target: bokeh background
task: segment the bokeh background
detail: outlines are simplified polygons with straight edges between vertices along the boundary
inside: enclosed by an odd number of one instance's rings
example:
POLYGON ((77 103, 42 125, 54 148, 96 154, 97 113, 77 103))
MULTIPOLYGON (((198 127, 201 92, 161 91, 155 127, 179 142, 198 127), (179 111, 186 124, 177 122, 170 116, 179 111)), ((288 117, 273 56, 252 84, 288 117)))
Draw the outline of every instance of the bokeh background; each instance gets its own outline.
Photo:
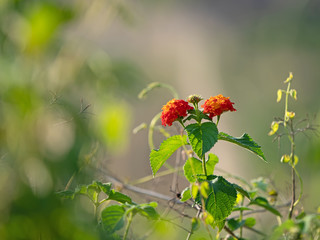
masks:
MULTIPOLYGON (((279 147, 267 134, 274 117, 283 115, 284 103, 276 103, 276 90, 285 87, 284 82, 290 71, 294 74, 293 87, 298 91, 298 101, 290 103, 290 109, 296 112, 296 119, 313 119, 320 109, 319 93, 320 87, 320 3, 315 0, 302 0, 279 1, 274 0, 212 1, 160 1, 82 0, 72 1, 0 0, 0 239, 36 239, 40 230, 43 239, 98 239, 97 234, 89 223, 94 221, 90 209, 86 209, 81 201, 75 206, 62 204, 53 196, 56 191, 63 190, 74 174, 69 187, 89 183, 95 179, 107 182, 106 174, 130 182, 151 174, 148 159, 149 152, 147 130, 142 130, 133 135, 133 129, 143 122, 149 123, 153 117, 172 96, 166 89, 154 89, 144 101, 138 99, 139 92, 150 83, 156 81, 172 85, 183 99, 192 94, 199 94, 206 98, 220 94, 231 97, 237 112, 222 115, 219 129, 232 135, 239 136, 246 132, 261 145, 269 163, 265 163, 252 154, 229 144, 218 143, 213 152, 221 158, 218 167, 248 180, 262 176, 271 178, 275 189, 281 191, 284 199, 290 195, 290 169, 280 163, 280 157, 289 150, 285 142, 279 147)), ((310 132, 307 137, 302 134, 297 140, 297 154, 300 159, 298 168, 304 181, 305 192, 302 203, 306 211, 315 211, 320 203, 319 176, 320 158, 320 138, 310 132)), ((141 185, 141 187, 173 196, 170 190, 171 179, 170 175, 141 185)), ((155 132, 155 145, 159 144, 164 137, 155 132)), ((181 191, 187 184, 180 179, 179 186, 181 191)), ((320 123, 317 117, 313 123, 320 123)), ((175 127, 170 132, 178 132, 175 127)))

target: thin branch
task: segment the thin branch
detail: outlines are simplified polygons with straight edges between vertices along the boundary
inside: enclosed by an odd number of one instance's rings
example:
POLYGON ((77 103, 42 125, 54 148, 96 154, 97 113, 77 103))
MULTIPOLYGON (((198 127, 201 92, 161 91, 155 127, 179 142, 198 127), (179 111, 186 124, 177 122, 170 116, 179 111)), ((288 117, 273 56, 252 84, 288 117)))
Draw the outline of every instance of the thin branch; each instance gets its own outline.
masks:
POLYGON ((123 188, 137 193, 142 194, 153 197, 159 199, 167 201, 172 201, 174 200, 176 204, 184 204, 181 201, 176 199, 176 200, 169 196, 156 192, 142 188, 138 187, 123 183, 122 181, 116 178, 106 174, 106 171, 102 169, 100 169, 98 170, 102 172, 105 174, 104 176, 111 181, 118 184, 123 188))
POLYGON ((230 234, 232 236, 237 239, 239 239, 239 237, 238 237, 233 233, 231 229, 230 229, 226 226, 224 226, 224 230, 230 234))
POLYGON ((268 236, 266 234, 260 231, 250 227, 244 225, 243 227, 249 230, 258 234, 262 236, 268 236))

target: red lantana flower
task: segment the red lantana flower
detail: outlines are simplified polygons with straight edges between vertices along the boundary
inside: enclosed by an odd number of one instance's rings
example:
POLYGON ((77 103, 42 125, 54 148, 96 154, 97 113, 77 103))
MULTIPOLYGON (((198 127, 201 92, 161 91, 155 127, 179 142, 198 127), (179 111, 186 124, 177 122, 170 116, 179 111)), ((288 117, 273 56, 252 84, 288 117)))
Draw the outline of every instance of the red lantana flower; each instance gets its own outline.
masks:
POLYGON ((233 104, 235 104, 229 100, 229 97, 225 97, 221 94, 214 97, 211 97, 205 101, 205 103, 200 107, 203 107, 204 108, 203 113, 208 113, 210 118, 213 118, 214 116, 218 116, 227 111, 235 111, 237 110, 233 108, 233 104))
POLYGON ((189 105, 187 101, 181 100, 171 99, 167 104, 163 106, 162 110, 163 110, 161 115, 162 125, 164 126, 169 125, 167 126, 171 126, 173 122, 177 120, 179 117, 183 117, 187 116, 187 110, 191 110, 194 108, 190 106, 189 105))

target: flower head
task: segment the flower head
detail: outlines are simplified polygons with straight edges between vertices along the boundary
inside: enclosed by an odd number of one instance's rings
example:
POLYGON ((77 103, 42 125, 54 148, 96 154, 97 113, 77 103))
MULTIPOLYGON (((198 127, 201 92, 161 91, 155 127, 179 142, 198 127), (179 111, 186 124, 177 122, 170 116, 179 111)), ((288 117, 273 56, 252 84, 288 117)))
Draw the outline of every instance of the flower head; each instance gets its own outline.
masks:
POLYGON ((167 126, 171 126, 173 122, 177 120, 179 117, 183 117, 187 116, 187 110, 191 110, 194 108, 190 106, 189 105, 187 101, 181 100, 171 99, 167 104, 163 106, 162 110, 163 110, 161 115, 162 125, 164 126, 169 125, 167 126))
POLYGON ((229 97, 225 97, 221 94, 214 97, 211 97, 205 101, 205 103, 200 107, 203 107, 204 108, 203 113, 208 113, 210 118, 213 118, 214 116, 218 116, 227 111, 235 111, 237 110, 233 108, 233 104, 235 104, 229 100, 229 97))

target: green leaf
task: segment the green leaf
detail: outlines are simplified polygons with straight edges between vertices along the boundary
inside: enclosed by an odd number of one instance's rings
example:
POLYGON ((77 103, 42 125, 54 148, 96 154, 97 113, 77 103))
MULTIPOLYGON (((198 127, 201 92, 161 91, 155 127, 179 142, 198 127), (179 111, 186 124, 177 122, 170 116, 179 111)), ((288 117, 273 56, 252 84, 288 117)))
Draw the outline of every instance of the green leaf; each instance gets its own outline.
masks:
POLYGON ((161 167, 170 156, 180 147, 188 144, 186 136, 176 135, 175 135, 162 142, 162 143, 159 150, 152 150, 150 154, 150 164, 152 169, 153 175, 154 176, 161 167))
POLYGON ((268 200, 262 197, 258 197, 256 198, 248 204, 251 205, 257 205, 264 208, 270 212, 276 215, 281 217, 281 216, 280 212, 269 204, 268 200))
POLYGON ((152 203, 137 204, 133 203, 133 204, 128 203, 124 204, 128 207, 129 207, 126 211, 126 217, 130 212, 134 215, 138 213, 142 216, 149 218, 147 219, 155 220, 159 219, 160 216, 155 209, 156 206, 157 208, 157 203, 155 202, 150 202, 152 203))
POLYGON ((296 226, 293 220, 292 219, 288 219, 279 226, 276 228, 274 230, 272 234, 268 239, 272 240, 276 240, 281 239, 284 233, 288 232, 288 231, 296 226))
POLYGON ((230 218, 232 219, 227 220, 228 228, 229 226, 230 230, 234 231, 241 227, 245 225, 245 221, 244 220, 240 221, 239 219, 230 218))
POLYGON ((249 227, 253 227, 256 223, 256 219, 252 217, 248 217, 250 218, 245 219, 245 226, 249 227))
POLYGON ((153 206, 147 205, 140 205, 138 212, 141 213, 139 214, 148 218, 148 219, 155 220, 159 219, 160 216, 153 206))
POLYGON ((238 185, 236 184, 232 184, 233 186, 237 191, 238 192, 249 199, 250 200, 251 200, 250 196, 248 192, 238 185))
POLYGON ((188 200, 192 197, 191 195, 190 188, 188 187, 184 189, 181 194, 181 198, 180 201, 183 202, 184 202, 188 200))
POLYGON ((98 181, 96 183, 98 187, 99 187, 101 191, 108 195, 110 194, 112 183, 102 183, 98 181))
POLYGON ((108 196, 107 200, 112 200, 117 201, 121 203, 132 203, 132 201, 130 197, 126 195, 116 191, 113 188, 110 192, 109 196, 108 196))
POLYGON ((61 191, 56 193, 56 195, 57 195, 63 199, 73 199, 75 195, 74 191, 67 190, 65 191, 61 191))
POLYGON ((225 220, 221 221, 215 223, 218 228, 219 232, 221 232, 225 225, 225 220))
POLYGON ((196 199, 198 195, 199 189, 199 185, 194 183, 191 185, 191 194, 194 200, 195 199, 196 199))
POLYGON ((233 207, 236 201, 237 196, 237 192, 233 185, 223 178, 223 177, 220 176, 215 179, 214 180, 209 182, 209 186, 211 190, 211 192, 205 202, 205 207, 207 211, 211 214, 214 219, 215 222, 223 221, 225 219, 230 215, 233 209, 233 207))
POLYGON ((192 109, 194 110, 188 110, 189 116, 182 121, 185 122, 192 119, 196 120, 197 122, 201 122, 202 119, 205 119, 210 121, 211 123, 212 121, 212 119, 207 115, 202 112, 203 111, 192 109))
POLYGON ((255 143, 249 135, 245 133, 241 137, 237 138, 231 136, 225 133, 221 132, 220 132, 218 136, 218 139, 221 140, 229 141, 230 142, 238 145, 244 148, 245 148, 259 156, 262 159, 267 162, 265 158, 264 154, 261 149, 261 145, 260 147, 256 142, 255 143))
MULTIPOLYGON (((192 157, 187 160, 183 168, 184 170, 184 174, 188 181, 192 183, 192 182, 196 182, 199 179, 205 180, 206 178, 204 175, 202 167, 202 161, 196 158, 192 157)), ((218 162, 219 161, 218 157, 214 154, 209 154, 206 163, 207 174, 211 175, 214 171, 215 166, 218 162)))
POLYGON ((120 229, 124 226, 124 223, 125 211, 123 207, 118 205, 111 205, 113 206, 106 207, 101 213, 101 220, 103 227, 104 230, 109 233, 112 233, 120 229))
POLYGON ((203 181, 205 182, 202 182, 200 186, 200 190, 201 196, 202 196, 206 199, 207 199, 210 193, 211 193, 208 181, 203 181))
POLYGON ((192 124, 189 125, 185 128, 188 134, 188 137, 192 147, 193 151, 197 154, 200 159, 202 159, 203 155, 211 149, 217 141, 218 139, 218 130, 216 126, 217 125, 212 122, 207 122, 200 124, 196 123, 192 124))
POLYGON ((264 192, 267 192, 268 184, 266 181, 266 179, 262 177, 259 177, 259 178, 251 180, 251 183, 253 187, 260 190, 264 192))
POLYGON ((191 231, 192 233, 198 229, 199 229, 200 225, 200 220, 198 218, 194 217, 193 217, 191 221, 191 231))

